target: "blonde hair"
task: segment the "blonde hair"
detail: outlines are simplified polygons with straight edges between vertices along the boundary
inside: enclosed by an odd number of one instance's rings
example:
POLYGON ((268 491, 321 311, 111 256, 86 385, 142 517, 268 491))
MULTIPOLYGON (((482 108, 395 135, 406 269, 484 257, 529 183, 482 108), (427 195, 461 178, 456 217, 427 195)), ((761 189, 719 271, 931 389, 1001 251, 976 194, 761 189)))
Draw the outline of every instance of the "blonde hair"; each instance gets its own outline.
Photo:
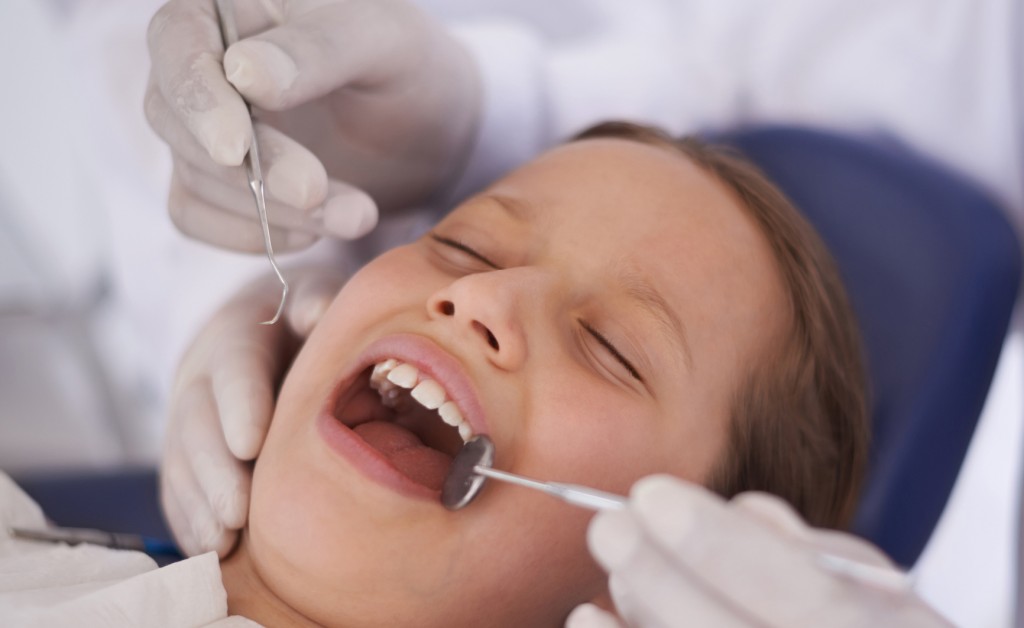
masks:
POLYGON ((766 491, 787 500, 811 525, 845 527, 854 512, 866 464, 869 435, 866 382, 858 327, 834 261, 817 233, 775 185, 754 165, 734 151, 690 137, 676 139, 652 127, 610 121, 587 129, 572 139, 577 140, 600 137, 633 140, 679 152, 727 186, 756 221, 771 247, 794 318, 784 342, 752 367, 735 394, 731 412, 727 451, 710 477, 709 487, 726 497, 748 490, 766 491))

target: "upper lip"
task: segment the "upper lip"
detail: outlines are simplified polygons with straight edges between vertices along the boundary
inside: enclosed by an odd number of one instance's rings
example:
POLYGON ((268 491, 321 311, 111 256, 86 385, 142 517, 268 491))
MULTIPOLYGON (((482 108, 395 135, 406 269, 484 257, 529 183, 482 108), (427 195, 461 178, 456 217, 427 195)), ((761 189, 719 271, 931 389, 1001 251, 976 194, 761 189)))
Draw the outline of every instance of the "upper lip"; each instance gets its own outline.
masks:
POLYGON ((374 342, 364 350, 349 377, 362 371, 366 368, 389 358, 393 358, 416 367, 421 375, 435 380, 445 389, 448 398, 458 406, 464 419, 472 429, 474 434, 489 434, 488 421, 475 389, 461 362, 431 339, 421 335, 409 333, 403 333, 384 337, 374 342))

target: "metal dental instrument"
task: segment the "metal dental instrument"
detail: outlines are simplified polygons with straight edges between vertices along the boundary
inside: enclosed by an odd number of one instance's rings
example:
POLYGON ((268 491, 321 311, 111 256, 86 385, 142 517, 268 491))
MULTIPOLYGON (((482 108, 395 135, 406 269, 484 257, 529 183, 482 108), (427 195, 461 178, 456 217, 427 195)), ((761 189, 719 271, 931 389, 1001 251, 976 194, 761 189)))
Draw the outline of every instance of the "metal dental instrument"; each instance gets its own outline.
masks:
POLYGON ((471 439, 455 457, 443 487, 441 497, 443 505, 450 510, 457 510, 466 506, 480 493, 486 477, 544 492, 570 504, 594 510, 623 509, 627 498, 580 485, 552 482, 543 482, 491 468, 494 462, 494 443, 486 436, 480 435, 471 439))
MULTIPOLYGON (((243 161, 250 189, 254 197, 261 225, 265 251, 275 274, 282 285, 281 298, 276 312, 271 319, 260 323, 264 325, 272 325, 278 321, 286 303, 289 287, 276 262, 272 246, 266 207, 264 184, 259 147, 255 130, 255 121, 250 104, 243 99, 250 117, 252 129, 250 148, 243 161)), ((215 5, 225 50, 238 40, 238 32, 232 0, 216 0, 215 5)))
MULTIPOLYGON (((441 500, 445 508, 454 511, 465 507, 480 493, 487 478, 494 479, 547 493, 569 504, 597 511, 624 509, 627 501, 626 497, 579 485, 540 481, 510 473, 493 469, 494 455, 494 444, 487 436, 481 435, 469 440, 455 457, 442 489, 441 500)), ((815 563, 824 570, 885 591, 900 593, 913 588, 914 580, 911 574, 878 567, 829 553, 818 553, 815 563)))
POLYGON ((66 543, 73 546, 84 543, 117 549, 141 551, 151 555, 178 555, 178 549, 170 542, 134 534, 104 532, 100 530, 80 528, 49 527, 45 528, 25 528, 13 527, 9 529, 12 537, 21 539, 54 543, 66 543))

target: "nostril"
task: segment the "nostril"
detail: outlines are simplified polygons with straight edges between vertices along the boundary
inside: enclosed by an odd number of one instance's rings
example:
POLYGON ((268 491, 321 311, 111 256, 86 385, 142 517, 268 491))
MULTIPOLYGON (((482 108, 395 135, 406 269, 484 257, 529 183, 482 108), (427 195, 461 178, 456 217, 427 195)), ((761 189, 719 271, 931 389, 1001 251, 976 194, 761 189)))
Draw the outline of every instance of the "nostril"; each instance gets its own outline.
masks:
POLYGON ((480 333, 484 335, 490 347, 495 350, 499 350, 500 346, 497 339, 487 327, 478 321, 474 321, 473 325, 480 333))
POLYGON ((455 308, 454 304, 450 301, 445 300, 439 304, 439 308, 442 314, 448 316, 452 316, 455 312, 455 308))

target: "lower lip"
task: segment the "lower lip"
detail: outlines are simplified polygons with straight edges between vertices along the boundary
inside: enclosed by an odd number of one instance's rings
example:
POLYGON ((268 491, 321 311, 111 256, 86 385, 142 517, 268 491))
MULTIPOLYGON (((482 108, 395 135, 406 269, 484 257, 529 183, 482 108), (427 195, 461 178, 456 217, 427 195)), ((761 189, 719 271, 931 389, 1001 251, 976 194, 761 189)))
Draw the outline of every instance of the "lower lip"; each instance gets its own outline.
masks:
POLYGON ((439 504, 440 491, 435 491, 413 481, 399 471, 382 455, 352 430, 327 411, 320 413, 316 420, 316 429, 331 450, 343 458, 365 476, 376 483, 406 497, 432 501, 439 504))

